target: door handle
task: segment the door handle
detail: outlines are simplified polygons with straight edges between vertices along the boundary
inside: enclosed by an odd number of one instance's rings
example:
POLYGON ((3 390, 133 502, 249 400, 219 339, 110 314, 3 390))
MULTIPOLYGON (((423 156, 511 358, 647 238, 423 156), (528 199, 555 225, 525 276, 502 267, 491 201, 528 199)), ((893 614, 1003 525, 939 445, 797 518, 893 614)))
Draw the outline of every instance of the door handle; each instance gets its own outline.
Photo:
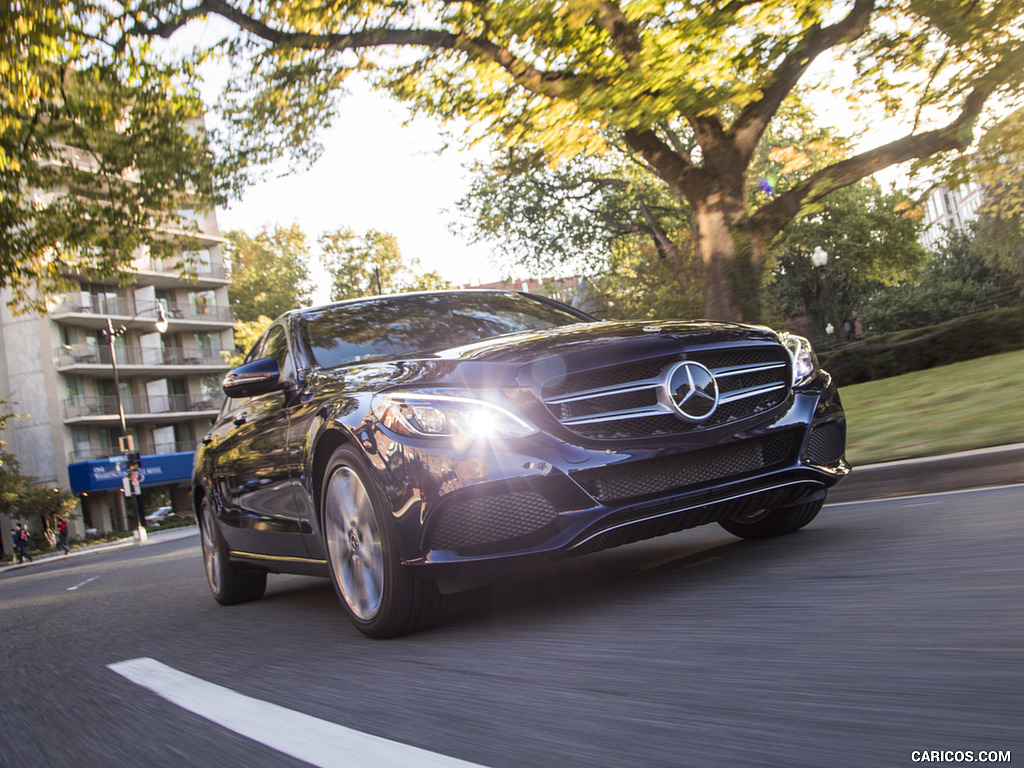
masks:
POLYGON ((237 426, 241 426, 247 422, 247 414, 243 413, 238 415, 234 418, 233 423, 237 426))
POLYGON ((203 437, 201 441, 203 445, 211 445, 214 441, 213 442, 213 437, 211 435, 207 435, 203 437))

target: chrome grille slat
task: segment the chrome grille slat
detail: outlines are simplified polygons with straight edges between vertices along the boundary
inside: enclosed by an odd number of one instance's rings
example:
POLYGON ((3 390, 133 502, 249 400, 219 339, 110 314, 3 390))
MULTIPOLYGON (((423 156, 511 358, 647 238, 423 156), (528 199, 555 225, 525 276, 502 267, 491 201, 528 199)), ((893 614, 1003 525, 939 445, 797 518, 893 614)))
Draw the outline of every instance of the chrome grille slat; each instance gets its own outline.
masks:
POLYGON ((599 423, 634 418, 642 418, 652 416, 663 416, 671 412, 666 408, 660 405, 646 409, 639 409, 628 411, 622 411, 607 413, 599 416, 570 418, 562 420, 562 423, 567 426, 585 424, 599 423))
POLYGON ((659 379, 651 379, 645 381, 637 382, 632 385, 611 387, 599 389, 593 389, 576 393, 572 395, 553 398, 546 401, 549 405, 554 405, 591 399, 599 397, 605 397, 628 392, 642 391, 648 389, 656 389, 663 382, 659 379))
POLYGON ((785 388, 786 384, 780 384, 763 387, 752 387, 734 391, 724 394, 720 398, 719 403, 723 404, 766 394, 785 388))
POLYGON ((732 366, 732 367, 716 369, 712 368, 711 370, 716 379, 734 376, 742 374, 771 371, 786 367, 785 363, 781 362, 776 364, 766 365, 732 366))
POLYGON ((602 440, 629 439, 687 433, 720 426, 764 413, 781 404, 789 394, 790 358, 782 344, 753 344, 705 349, 677 355, 564 375, 545 382, 542 388, 542 399, 552 414, 563 426, 581 436, 602 440), (660 392, 672 368, 684 359, 702 363, 714 376, 719 385, 719 407, 710 419, 696 424, 682 420, 660 392))

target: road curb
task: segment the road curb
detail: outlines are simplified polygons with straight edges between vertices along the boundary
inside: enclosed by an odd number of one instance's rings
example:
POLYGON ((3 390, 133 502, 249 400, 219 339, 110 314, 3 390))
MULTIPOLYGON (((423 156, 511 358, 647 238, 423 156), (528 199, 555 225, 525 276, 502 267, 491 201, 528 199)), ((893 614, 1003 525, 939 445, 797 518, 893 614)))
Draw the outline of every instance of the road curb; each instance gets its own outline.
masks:
POLYGON ((1024 483, 1024 443, 969 451, 942 456, 889 462, 856 467, 850 475, 829 491, 828 503, 839 503, 933 493, 1024 483))
POLYGON ((193 525, 170 529, 166 531, 156 531, 148 533, 147 543, 138 545, 134 538, 125 538, 114 541, 79 547, 73 547, 68 555, 58 552, 50 552, 34 555, 33 560, 29 562, 18 564, 12 563, 0 567, 0 573, 26 568, 39 564, 56 560, 67 560, 79 557, 90 553, 131 546, 149 546, 163 542, 173 541, 191 536, 198 535, 199 529, 197 525, 193 525))

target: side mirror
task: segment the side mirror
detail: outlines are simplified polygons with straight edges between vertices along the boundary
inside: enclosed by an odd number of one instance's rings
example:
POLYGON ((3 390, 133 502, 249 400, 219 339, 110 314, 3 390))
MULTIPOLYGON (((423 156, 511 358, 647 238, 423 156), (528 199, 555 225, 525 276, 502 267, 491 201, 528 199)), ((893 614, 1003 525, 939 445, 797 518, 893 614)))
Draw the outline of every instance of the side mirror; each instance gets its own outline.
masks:
POLYGON ((271 392, 280 388, 280 369, 276 360, 272 358, 261 358, 242 365, 228 372, 223 381, 222 386, 226 394, 232 398, 241 398, 257 396, 271 392))

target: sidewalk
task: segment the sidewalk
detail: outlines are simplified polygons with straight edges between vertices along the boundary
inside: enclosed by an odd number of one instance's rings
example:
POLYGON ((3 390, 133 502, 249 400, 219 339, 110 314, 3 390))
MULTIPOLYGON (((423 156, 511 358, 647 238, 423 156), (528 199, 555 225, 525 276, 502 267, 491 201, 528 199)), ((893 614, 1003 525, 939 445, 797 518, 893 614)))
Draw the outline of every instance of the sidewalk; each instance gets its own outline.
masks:
MULTIPOLYGON (((62 551, 33 554, 33 561, 20 564, 9 563, 0 567, 0 573, 17 570, 39 564, 56 560, 68 560, 94 552, 127 547, 136 546, 135 538, 130 537, 120 540, 85 546, 73 547, 67 556, 62 551)), ((199 535, 199 529, 197 525, 178 527, 162 531, 158 530, 148 532, 146 542, 143 546, 147 546, 199 535)))

